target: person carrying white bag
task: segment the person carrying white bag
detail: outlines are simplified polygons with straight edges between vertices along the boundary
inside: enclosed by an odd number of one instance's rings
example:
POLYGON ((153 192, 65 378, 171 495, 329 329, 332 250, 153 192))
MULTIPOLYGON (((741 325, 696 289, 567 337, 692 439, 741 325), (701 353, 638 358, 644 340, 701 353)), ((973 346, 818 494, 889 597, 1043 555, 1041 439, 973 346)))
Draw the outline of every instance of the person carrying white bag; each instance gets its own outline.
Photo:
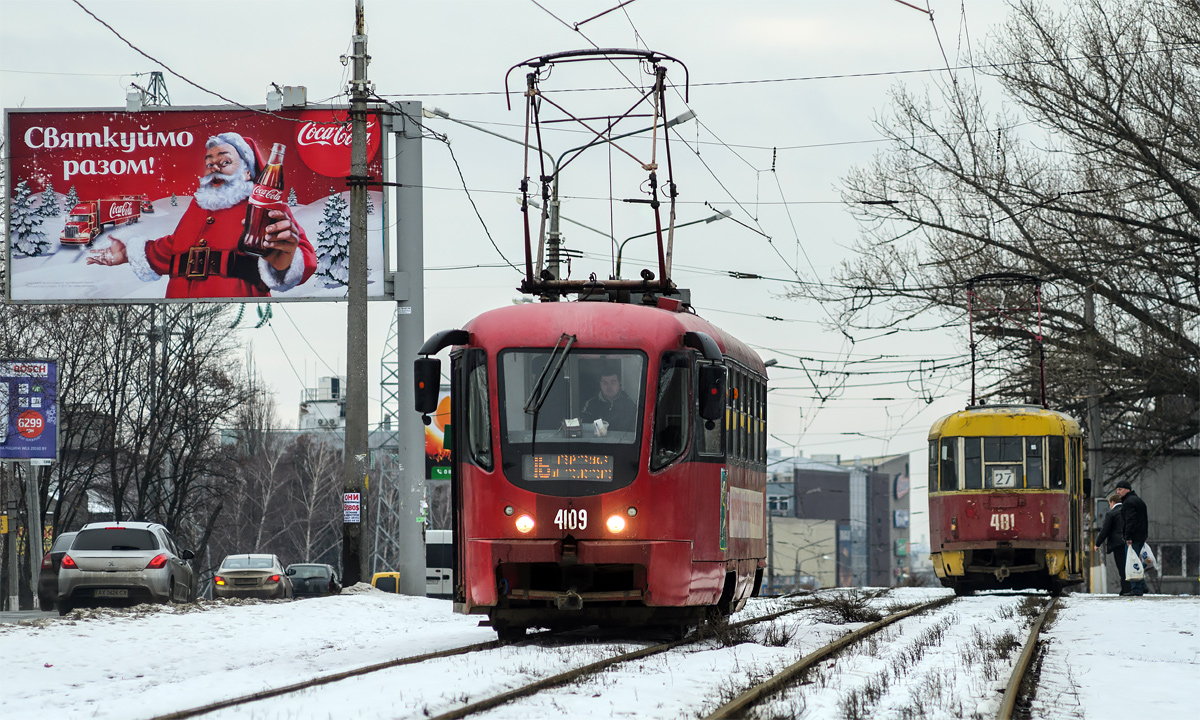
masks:
POLYGON ((1135 590, 1130 593, 1132 595, 1141 595, 1144 591, 1136 591, 1136 588, 1140 585, 1144 586, 1144 567, 1140 558, 1136 552, 1126 552, 1125 563, 1125 575, 1126 579, 1135 590))
POLYGON ((1144 564, 1142 556, 1148 533, 1147 506, 1133 490, 1128 480, 1121 480, 1116 485, 1115 491, 1121 495, 1123 527, 1126 545, 1134 551, 1126 554, 1127 579, 1131 588, 1130 595, 1137 596, 1144 595, 1147 589, 1144 577, 1144 564), (1137 570, 1136 575, 1130 574, 1130 556, 1136 561, 1137 570))

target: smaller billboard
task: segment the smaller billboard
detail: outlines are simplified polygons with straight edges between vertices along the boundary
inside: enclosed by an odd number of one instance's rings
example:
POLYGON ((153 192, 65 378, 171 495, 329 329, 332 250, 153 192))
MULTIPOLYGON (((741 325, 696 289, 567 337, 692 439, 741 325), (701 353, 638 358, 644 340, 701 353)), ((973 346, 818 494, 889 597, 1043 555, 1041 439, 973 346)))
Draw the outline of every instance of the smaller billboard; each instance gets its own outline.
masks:
POLYGON ((452 445, 446 436, 451 432, 450 421, 450 387, 444 384, 440 389, 438 406, 432 417, 432 423, 425 427, 425 478, 431 480, 449 480, 451 476, 451 459, 452 445))
POLYGON ((56 360, 0 360, 0 460, 56 460, 58 451, 57 368, 56 360))

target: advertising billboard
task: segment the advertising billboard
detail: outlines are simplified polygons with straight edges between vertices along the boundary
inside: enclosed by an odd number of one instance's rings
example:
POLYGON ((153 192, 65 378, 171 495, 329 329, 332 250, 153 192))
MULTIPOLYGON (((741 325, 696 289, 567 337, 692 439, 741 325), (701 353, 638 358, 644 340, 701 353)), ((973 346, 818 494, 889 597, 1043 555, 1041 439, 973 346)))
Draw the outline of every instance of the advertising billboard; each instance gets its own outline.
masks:
MULTIPOLYGON (((269 113, 248 108, 164 108, 132 113, 115 110, 6 110, 9 244, 7 296, 11 301, 32 303, 218 300, 298 300, 343 299, 347 297, 351 132, 345 109, 312 106, 269 113)), ((377 187, 368 189, 368 296, 384 298, 384 197, 377 187)), ((368 124, 368 175, 382 179, 382 130, 379 115, 370 114, 368 124)))
POLYGON ((450 424, 450 387, 444 384, 440 389, 438 406, 432 417, 431 424, 425 427, 425 478, 431 480, 449 480, 451 471, 451 454, 453 449, 448 438, 451 429, 450 424))
POLYGON ((57 379, 57 365, 55 360, 0 360, 0 460, 56 460, 58 447, 57 379))

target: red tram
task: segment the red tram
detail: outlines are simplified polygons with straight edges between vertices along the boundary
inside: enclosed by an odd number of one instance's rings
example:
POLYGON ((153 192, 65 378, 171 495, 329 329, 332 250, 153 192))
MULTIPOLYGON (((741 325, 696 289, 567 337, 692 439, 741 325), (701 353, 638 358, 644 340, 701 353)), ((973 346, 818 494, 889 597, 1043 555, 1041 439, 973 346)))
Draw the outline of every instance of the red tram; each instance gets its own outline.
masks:
MULTIPOLYGON (((500 637, 520 636, 531 626, 564 627, 596 624, 681 626, 701 621, 710 611, 734 612, 760 590, 765 562, 766 373, 762 361, 750 348, 688 311, 678 300, 647 294, 643 302, 551 302, 514 306, 483 313, 462 328, 434 334, 419 353, 428 357, 451 345, 451 438, 453 445, 454 611, 486 615, 500 637)), ((417 410, 428 413, 436 402, 440 361, 426 357, 416 361, 417 410)))

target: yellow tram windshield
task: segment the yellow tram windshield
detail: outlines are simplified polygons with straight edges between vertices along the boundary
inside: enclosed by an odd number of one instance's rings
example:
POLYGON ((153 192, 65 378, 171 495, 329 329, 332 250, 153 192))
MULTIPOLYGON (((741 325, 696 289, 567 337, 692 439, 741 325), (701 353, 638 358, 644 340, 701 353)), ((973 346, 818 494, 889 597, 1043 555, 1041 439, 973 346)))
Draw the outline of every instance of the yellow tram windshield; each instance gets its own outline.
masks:
POLYGON ((1032 406, 991 406, 972 408, 943 418, 933 425, 929 438, 929 466, 930 492, 985 490, 1065 490, 1070 479, 1076 477, 1079 470, 1082 434, 1077 422, 1064 414, 1032 406))

